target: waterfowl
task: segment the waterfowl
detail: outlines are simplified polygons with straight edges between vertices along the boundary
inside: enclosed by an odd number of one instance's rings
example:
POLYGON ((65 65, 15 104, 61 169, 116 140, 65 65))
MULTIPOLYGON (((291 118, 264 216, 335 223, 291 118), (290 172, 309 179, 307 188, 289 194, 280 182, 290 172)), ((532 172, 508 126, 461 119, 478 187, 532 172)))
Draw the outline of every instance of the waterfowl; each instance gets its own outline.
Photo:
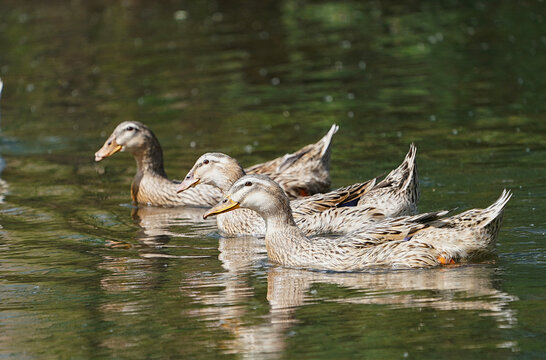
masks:
POLYGON ((359 199, 358 206, 369 207, 374 207, 383 212, 388 217, 393 217, 417 214, 417 206, 420 196, 420 191, 417 171, 416 158, 417 149, 414 143, 412 143, 408 152, 400 166, 390 172, 382 181, 377 184, 375 188, 364 196, 359 199))
MULTIPOLYGON (((296 223, 307 235, 329 233, 345 233, 362 227, 362 222, 375 221, 384 217, 382 213, 376 209, 369 207, 346 207, 357 204, 358 200, 374 188, 375 178, 369 181, 348 186, 323 194, 317 194, 307 197, 290 201, 290 206, 296 223)), ((225 194, 237 180, 245 175, 245 171, 235 159, 223 153, 206 153, 199 158, 176 190, 181 192, 199 184, 205 184, 215 186, 225 194)), ((232 236, 249 235, 265 235, 265 222, 259 214, 249 209, 238 209, 234 211, 218 215, 217 220, 218 230, 224 235, 232 236)))
MULTIPOLYGON (((183 193, 176 193, 179 182, 169 179, 164 169, 162 149, 157 138, 147 126, 137 121, 127 121, 119 124, 103 145, 95 154, 95 161, 100 161, 120 151, 129 151, 136 160, 137 168, 136 174, 131 185, 131 194, 133 203, 138 204, 167 207, 180 206, 213 206, 221 197, 221 192, 213 186, 201 184, 183 193)), ((326 135, 316 143, 308 145, 292 154, 287 154, 280 158, 261 164, 255 165, 248 169, 247 173, 261 173, 269 175, 278 180, 284 186, 287 193, 293 196, 307 195, 327 190, 330 186, 329 171, 330 148, 332 137, 338 131, 338 126, 334 124, 326 135)))
POLYGON ((220 214, 240 207, 252 209, 260 214, 266 222, 265 242, 269 260, 288 267, 341 271, 355 271, 378 267, 411 268, 430 267, 464 261, 468 261, 489 252, 493 249, 502 218, 503 210, 511 196, 510 192, 505 190, 496 202, 484 209, 473 209, 448 218, 440 218, 445 212, 431 213, 385 220, 371 227, 335 239, 321 237, 307 238, 297 226, 291 213, 288 199, 279 186, 268 177, 257 175, 246 175, 236 181, 232 187, 219 203, 205 213, 204 217, 220 214))

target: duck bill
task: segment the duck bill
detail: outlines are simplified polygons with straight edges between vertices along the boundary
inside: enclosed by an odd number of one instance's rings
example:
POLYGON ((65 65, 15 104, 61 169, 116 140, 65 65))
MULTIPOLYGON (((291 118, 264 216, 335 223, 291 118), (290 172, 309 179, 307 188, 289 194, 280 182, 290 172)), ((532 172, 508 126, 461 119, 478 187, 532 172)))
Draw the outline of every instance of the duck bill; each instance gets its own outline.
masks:
POLYGON ((200 183, 200 179, 193 178, 193 174, 188 174, 185 179, 181 182, 179 186, 177 187, 176 192, 179 193, 184 191, 195 186, 200 183))
POLYGON ((236 209, 240 207, 240 204, 232 200, 228 197, 226 197, 223 201, 207 211, 203 216, 204 220, 205 219, 210 216, 216 215, 230 211, 236 209))
POLYGON ((118 144, 115 139, 108 139, 105 143, 95 154, 95 161, 100 161, 122 150, 123 146, 118 144))

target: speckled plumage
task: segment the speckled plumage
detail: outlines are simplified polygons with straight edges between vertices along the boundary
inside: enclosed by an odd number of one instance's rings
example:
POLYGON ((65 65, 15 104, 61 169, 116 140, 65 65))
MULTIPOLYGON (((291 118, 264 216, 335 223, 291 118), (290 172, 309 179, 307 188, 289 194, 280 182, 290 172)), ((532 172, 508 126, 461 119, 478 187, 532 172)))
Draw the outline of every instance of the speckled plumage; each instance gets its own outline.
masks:
POLYGON ((291 214, 288 200, 278 185, 267 177, 256 175, 246 175, 235 183, 220 203, 204 214, 208 216, 228 211, 238 206, 256 211, 265 219, 267 228, 265 239, 268 255, 271 261, 290 267, 340 271, 355 271, 378 267, 415 268, 436 266, 453 262, 466 261, 491 251, 497 237, 501 221, 503 210, 511 196, 510 192, 505 190, 497 201, 486 209, 475 209, 447 218, 438 218, 446 212, 431 213, 385 220, 367 228, 336 238, 315 237, 311 239, 307 238, 297 226, 291 214))
POLYGON ((332 137, 339 129, 339 125, 333 124, 328 133, 321 139, 317 143, 308 145, 295 152, 261 164, 255 165, 246 169, 246 173, 251 174, 264 174, 275 180, 285 191, 288 196, 292 199, 310 195, 329 191, 331 184, 329 173, 330 159, 330 150, 332 137))
MULTIPOLYGON (((168 207, 179 206, 210 206, 216 204, 222 194, 217 188, 204 184, 198 185, 194 188, 182 193, 175 192, 180 182, 170 180, 164 170, 162 150, 158 140, 150 129, 145 125, 136 121, 129 121, 119 124, 103 145, 95 154, 95 160, 99 161, 114 154, 119 151, 130 151, 137 162, 137 171, 131 186, 132 201, 137 204, 168 207)), ((303 189, 307 193, 313 193, 329 184, 329 162, 330 146, 332 137, 338 129, 337 125, 333 125, 329 132, 315 144, 307 145, 296 153, 287 155, 269 162, 252 166, 247 172, 258 172, 275 176, 281 179, 298 178, 297 182, 284 181, 285 186, 295 186, 294 189, 286 189, 290 194, 299 194, 303 189), (313 175, 303 174, 307 169, 313 171, 313 175)))
POLYGON ((367 194, 359 200, 358 206, 362 206, 366 207, 373 206, 383 213, 388 217, 392 217, 416 214, 420 193, 416 161, 416 146, 412 143, 408 152, 404 160, 399 167, 393 170, 367 194))
MULTIPOLYGON (((292 200, 290 204, 296 222, 306 234, 311 235, 330 233, 346 233, 362 227, 363 222, 375 221, 383 217, 382 213, 370 207, 343 207, 344 205, 355 203, 375 186, 375 178, 366 182, 351 185, 323 194, 317 194, 304 198, 292 200)), ((217 187, 226 193, 236 180, 245 175, 244 171, 236 160, 222 153, 206 153, 199 158, 186 176, 179 189, 183 191, 195 184, 207 184, 217 187)), ((231 212, 219 215, 217 221, 219 231, 224 235, 232 236, 249 235, 265 235, 265 223, 261 216, 249 209, 238 209, 231 212)))

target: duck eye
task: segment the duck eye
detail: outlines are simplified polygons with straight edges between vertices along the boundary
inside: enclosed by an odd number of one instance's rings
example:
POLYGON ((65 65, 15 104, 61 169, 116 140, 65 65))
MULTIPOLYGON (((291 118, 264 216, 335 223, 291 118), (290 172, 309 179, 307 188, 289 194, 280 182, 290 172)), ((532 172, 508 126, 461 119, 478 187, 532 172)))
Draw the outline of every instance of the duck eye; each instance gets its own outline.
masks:
POLYGON ((252 182, 250 181, 248 181, 243 185, 247 186, 251 186, 252 184, 252 182))
POLYGON ((222 203, 227 203, 227 199, 223 199, 222 203))
POLYGON ((134 127, 130 126, 125 129, 128 131, 133 131, 134 129, 134 127))
POLYGON ((208 158, 207 160, 206 158, 203 162, 203 164, 208 164, 209 162, 208 158))
POLYGON ((186 179, 190 179, 191 177, 192 176, 188 175, 187 174, 186 179))

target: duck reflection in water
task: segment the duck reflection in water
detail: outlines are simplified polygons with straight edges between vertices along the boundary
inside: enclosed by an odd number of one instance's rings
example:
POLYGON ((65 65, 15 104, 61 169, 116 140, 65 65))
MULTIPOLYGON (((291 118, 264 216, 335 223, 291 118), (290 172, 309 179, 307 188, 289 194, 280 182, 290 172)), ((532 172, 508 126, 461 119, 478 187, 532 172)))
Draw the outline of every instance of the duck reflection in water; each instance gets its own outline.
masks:
POLYGON ((205 208, 193 207, 164 208, 144 206, 133 208, 131 215, 134 221, 140 228, 140 230, 136 238, 139 242, 146 245, 151 248, 161 247, 170 241, 171 238, 185 238, 199 236, 203 236, 214 230, 215 226, 214 220, 203 220, 203 215, 206 210, 205 208))
POLYGON ((299 322, 296 312, 299 308, 317 303, 362 304, 384 305, 388 310, 407 308, 475 311, 484 316, 489 316, 497 322, 499 328, 508 328, 516 323, 516 313, 508 305, 517 298, 494 287, 495 268, 487 264, 458 266, 418 270, 383 270, 353 273, 323 272, 294 269, 278 266, 268 267, 265 247, 262 239, 252 237, 220 238, 220 259, 226 272, 214 273, 195 272, 186 274, 181 285, 181 291, 203 307, 188 311, 188 315, 205 319, 210 323, 211 329, 221 328, 232 334, 232 338, 223 343, 225 353, 265 358, 286 348, 286 333, 299 322), (260 289, 254 285, 267 278, 267 304, 262 305, 269 308, 266 316, 250 298, 257 298, 260 289), (350 291, 350 296, 332 297, 330 292, 323 295, 319 289, 324 285, 332 285, 345 292, 350 291), (252 309, 248 303, 253 303, 252 309))

